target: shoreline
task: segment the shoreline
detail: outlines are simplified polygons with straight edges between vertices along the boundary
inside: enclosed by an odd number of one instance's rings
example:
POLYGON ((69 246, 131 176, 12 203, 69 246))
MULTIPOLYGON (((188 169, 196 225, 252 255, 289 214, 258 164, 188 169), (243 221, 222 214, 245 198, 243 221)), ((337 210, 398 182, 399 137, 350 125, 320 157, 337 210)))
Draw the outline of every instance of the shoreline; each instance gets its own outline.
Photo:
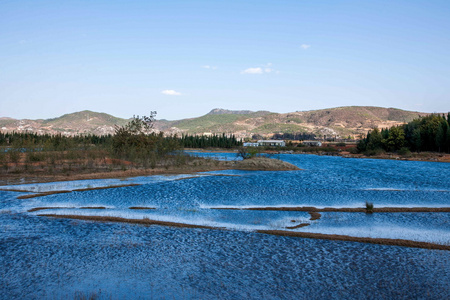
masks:
MULTIPOLYGON (((276 235, 281 236, 307 238, 343 241, 364 243, 415 248, 450 251, 450 245, 443 245, 434 243, 414 241, 413 240, 395 239, 380 238, 358 237, 343 235, 300 232, 280 230, 256 230, 257 233, 276 235)), ((79 220, 103 222, 126 223, 151 226, 155 225, 180 228, 193 228, 219 230, 227 230, 226 228, 182 223, 166 221, 158 221, 145 218, 143 219, 129 219, 118 217, 92 216, 69 215, 43 214, 39 214, 36 216, 63 219, 74 219, 79 220)))
MULTIPOLYGON (((164 167, 160 167, 152 169, 142 169, 138 168, 134 169, 105 171, 104 169, 98 171, 94 170, 90 172, 78 172, 53 174, 33 172, 9 173, 0 175, 0 190, 2 186, 17 185, 33 183, 60 182, 80 180, 103 179, 117 179, 143 176, 166 175, 192 174, 200 172, 205 172, 231 170, 275 171, 290 170, 297 170, 292 168, 287 168, 281 164, 277 167, 272 166, 268 167, 263 164, 252 166, 244 166, 240 168, 238 163, 243 161, 215 161, 200 165, 190 165, 179 167, 172 166, 168 168, 164 167)), ((413 157, 402 157, 395 154, 385 154, 373 156, 365 156, 362 154, 352 154, 348 152, 318 153, 311 153, 294 151, 292 154, 298 155, 305 154, 321 156, 338 156, 344 158, 373 159, 380 159, 410 161, 437 162, 446 163, 450 162, 450 154, 441 154, 429 152, 415 153, 413 157)), ((186 152, 225 153, 236 153, 236 150, 224 149, 190 149, 186 152)), ((265 154, 284 154, 272 151, 264 151, 265 154)), ((273 161, 285 162, 274 158, 269 158, 273 161)))
MULTIPOLYGON (((302 148, 284 150, 280 148, 279 150, 264 150, 260 153, 269 154, 305 154, 323 156, 339 156, 345 158, 375 159, 397 160, 410 161, 438 162, 450 163, 450 153, 424 152, 418 152, 420 153, 413 152, 409 155, 406 156, 395 153, 385 153, 371 156, 367 156, 361 153, 357 154, 353 154, 345 150, 333 152, 329 152, 323 151, 322 152, 312 151, 313 152, 302 151, 302 148), (294 151, 291 153, 288 151, 294 151)), ((218 149, 212 149, 193 148, 186 151, 189 152, 224 153, 237 153, 237 151, 235 150, 226 149, 222 150, 218 149)))
POLYGON ((47 174, 29 173, 25 172, 21 173, 16 173, 2 174, 0 178, 0 186, 7 186, 34 183, 56 182, 65 181, 85 180, 96 179, 115 179, 144 176, 163 175, 168 175, 191 174, 202 172, 233 170, 271 171, 285 171, 302 170, 296 166, 281 160, 262 157, 255 157, 255 158, 239 161, 218 161, 206 162, 205 164, 197 166, 188 165, 186 166, 165 168, 145 169, 139 169, 117 170, 106 172, 102 171, 96 172, 97 171, 83 173, 77 172, 65 174, 47 174))
MULTIPOLYGON (((68 174, 48 175, 42 175, 26 173, 18 174, 9 174, 5 175, 3 174, 0 180, 0 190, 2 185, 3 186, 17 185, 35 183, 60 182, 69 181, 84 180, 107 179, 118 179, 143 176, 164 175, 170 175, 191 174, 201 172, 217 171, 228 170, 228 168, 218 168, 212 167, 210 168, 182 168, 166 169, 160 168, 156 169, 132 169, 121 171, 97 172, 68 174)), ((7 190, 10 191, 24 191, 18 190, 7 190)))
MULTIPOLYGON (((341 207, 343 208, 324 207, 326 208, 306 207, 247 207, 243 208, 233 207, 210 207, 210 209, 221 210, 245 210, 268 211, 297 211, 317 213, 322 212, 337 212, 360 213, 367 213, 366 208, 355 208, 353 207, 349 208, 341 207)), ((450 207, 381 207, 375 208, 375 206, 372 210, 373 213, 391 213, 414 212, 450 212, 450 207)))
MULTIPOLYGON (((420 153, 416 153, 411 156, 404 156, 393 153, 370 156, 367 156, 363 154, 352 154, 348 152, 342 153, 338 153, 334 156, 339 156, 345 158, 369 159, 383 159, 387 160, 406 161, 429 162, 446 163, 450 163, 450 154, 441 154, 425 152, 421 155, 420 153)), ((332 156, 334 155, 329 155, 332 156)))

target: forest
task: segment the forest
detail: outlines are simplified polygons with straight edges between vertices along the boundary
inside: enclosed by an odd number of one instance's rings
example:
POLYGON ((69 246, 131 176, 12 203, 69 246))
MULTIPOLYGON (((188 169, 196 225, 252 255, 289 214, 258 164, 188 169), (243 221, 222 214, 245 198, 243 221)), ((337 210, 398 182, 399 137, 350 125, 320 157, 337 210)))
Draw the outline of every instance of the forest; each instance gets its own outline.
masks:
POLYGON ((409 151, 421 152, 424 151, 450 153, 450 113, 446 115, 434 114, 416 119, 406 124, 385 129, 380 130, 376 128, 369 132, 366 137, 362 139, 358 142, 357 149, 360 153, 372 154, 382 151, 403 153, 409 151))
POLYGON ((210 136, 203 135, 199 136, 191 135, 183 135, 180 140, 181 144, 186 148, 234 148, 240 146, 242 146, 242 142, 237 140, 234 135, 228 136, 225 134, 219 135, 215 134, 210 136))
POLYGON ((55 135, 24 132, 0 133, 0 172, 5 173, 35 172, 56 173, 63 173, 122 170, 134 168, 143 168, 143 169, 160 167, 167 168, 184 166, 194 159, 183 152, 183 148, 232 148, 242 145, 234 136, 219 135, 205 136, 165 136, 163 132, 155 133, 152 129, 154 114, 149 117, 134 116, 125 126, 116 126, 114 134, 101 136, 93 135, 86 135, 66 136, 59 134, 55 135))

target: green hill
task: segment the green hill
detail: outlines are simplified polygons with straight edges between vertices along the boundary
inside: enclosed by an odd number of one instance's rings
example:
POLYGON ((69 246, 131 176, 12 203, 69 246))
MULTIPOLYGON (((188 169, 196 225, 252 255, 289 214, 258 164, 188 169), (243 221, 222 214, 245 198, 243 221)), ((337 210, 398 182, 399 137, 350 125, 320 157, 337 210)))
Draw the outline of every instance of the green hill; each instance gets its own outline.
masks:
MULTIPOLYGON (((156 120, 154 128, 169 134, 174 133, 181 134, 232 133, 241 138, 250 137, 255 134, 269 137, 275 133, 313 133, 320 136, 356 136, 367 133, 367 131, 375 127, 383 128, 406 123, 418 117, 429 115, 425 113, 408 111, 392 108, 361 106, 352 106, 306 111, 299 111, 287 113, 274 113, 266 111, 237 111, 216 108, 201 117, 171 121, 165 120, 156 120)), ((67 114, 57 118, 44 120, 18 120, 7 118, 0 118, 0 127, 2 131, 28 131, 42 133, 85 134, 90 133, 100 135, 113 133, 116 125, 122 126, 129 120, 118 118, 108 114, 85 110, 80 112, 67 114)))

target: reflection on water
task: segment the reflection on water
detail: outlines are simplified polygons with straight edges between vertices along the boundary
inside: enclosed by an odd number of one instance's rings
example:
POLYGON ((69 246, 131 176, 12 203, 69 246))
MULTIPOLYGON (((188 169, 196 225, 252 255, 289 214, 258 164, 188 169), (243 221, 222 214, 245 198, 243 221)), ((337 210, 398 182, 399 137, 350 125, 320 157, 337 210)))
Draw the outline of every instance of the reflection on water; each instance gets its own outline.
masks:
POLYGON ((450 244, 450 213, 376 213, 372 215, 361 213, 323 213, 320 219, 311 221, 307 212, 224 210, 209 209, 216 206, 268 206, 363 207, 366 200, 372 202, 375 206, 450 207, 450 180, 448 164, 438 163, 350 159, 304 155, 280 155, 281 159, 295 164, 305 170, 284 172, 228 171, 202 173, 197 175, 139 177, 126 180, 89 180, 22 186, 23 190, 39 192, 135 183, 142 185, 101 190, 81 191, 20 200, 15 197, 24 193, 0 191, 0 298, 73 298, 78 293, 94 293, 100 298, 209 298, 241 299, 245 297, 270 299, 287 298, 412 298, 449 298, 450 254, 445 251, 263 235, 253 232, 259 229, 281 229, 303 223, 311 225, 291 230, 296 231, 407 239, 445 244, 450 244), (35 216, 44 211, 26 212, 35 207, 60 207, 43 213, 112 216, 139 219, 143 218, 227 228, 231 230, 188 229, 56 219, 35 216), (130 210, 134 206, 155 207, 155 210, 130 210), (107 207, 101 210, 79 208, 93 206, 107 207), (236 176, 210 176, 219 174, 236 176))

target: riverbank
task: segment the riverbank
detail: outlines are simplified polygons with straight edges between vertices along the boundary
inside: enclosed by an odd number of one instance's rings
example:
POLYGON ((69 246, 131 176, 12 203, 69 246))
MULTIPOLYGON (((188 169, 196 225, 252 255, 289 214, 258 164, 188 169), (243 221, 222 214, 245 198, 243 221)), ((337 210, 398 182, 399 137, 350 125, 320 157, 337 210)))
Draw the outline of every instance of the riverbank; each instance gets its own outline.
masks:
POLYGON ((360 158, 383 159, 395 160, 416 161, 440 162, 450 163, 450 154, 440 153, 429 152, 411 153, 405 155, 401 155, 394 153, 385 153, 369 156, 362 154, 353 154, 349 152, 343 151, 337 153, 337 155, 348 158, 360 158))
POLYGON ((134 168, 129 165, 129 169, 105 171, 102 169, 76 170, 78 169, 66 170, 62 173, 53 174, 46 172, 30 172, 26 171, 20 172, 3 173, 0 177, 0 186, 5 185, 13 185, 29 183, 38 183, 62 181, 84 180, 93 179, 126 178, 131 177, 159 175, 190 174, 200 172, 217 171, 234 169, 241 170, 268 171, 284 171, 301 170, 296 166, 280 160, 263 157, 255 157, 255 158, 239 161, 220 161, 211 159, 197 158, 184 165, 176 166, 177 165, 155 168, 134 168))
MULTIPOLYGON (((307 147, 303 148, 296 147, 296 148, 279 149, 261 150, 262 154, 272 155, 283 154, 307 154, 329 156, 339 156, 347 158, 358 158, 381 159, 395 160, 416 161, 441 162, 450 162, 450 154, 435 152, 410 152, 403 155, 396 153, 391 153, 385 152, 369 156, 361 153, 352 153, 348 151, 346 147, 334 147, 332 148, 328 147, 321 149, 321 147, 313 147, 311 151, 307 147)), ((237 153, 237 150, 225 149, 220 149, 214 148, 212 149, 191 149, 187 151, 195 152, 218 153, 237 153)))

